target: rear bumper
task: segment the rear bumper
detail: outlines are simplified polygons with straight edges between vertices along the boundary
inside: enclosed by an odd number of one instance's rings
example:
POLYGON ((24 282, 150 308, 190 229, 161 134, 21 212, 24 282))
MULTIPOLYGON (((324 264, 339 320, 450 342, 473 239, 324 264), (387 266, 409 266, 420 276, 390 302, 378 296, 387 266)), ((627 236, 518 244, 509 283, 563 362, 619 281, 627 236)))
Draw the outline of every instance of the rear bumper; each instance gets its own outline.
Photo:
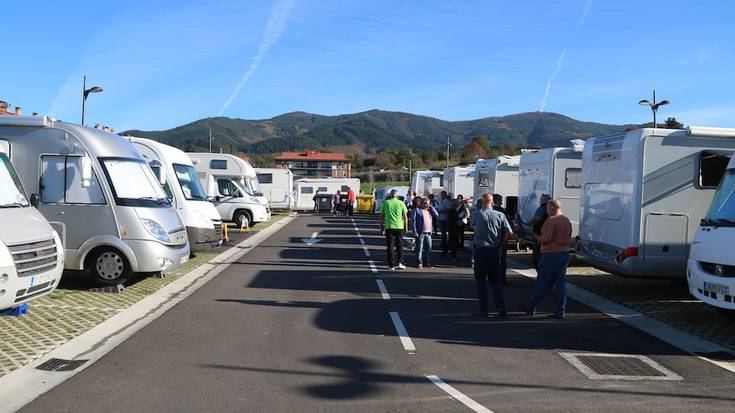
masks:
POLYGON ((708 273, 702 269, 697 261, 689 259, 688 262, 687 280, 690 293, 692 296, 710 305, 721 308, 735 310, 735 297, 732 296, 735 294, 735 278, 716 276, 708 273), (729 294, 715 293, 709 293, 704 290, 704 282, 726 286, 729 290, 729 294))

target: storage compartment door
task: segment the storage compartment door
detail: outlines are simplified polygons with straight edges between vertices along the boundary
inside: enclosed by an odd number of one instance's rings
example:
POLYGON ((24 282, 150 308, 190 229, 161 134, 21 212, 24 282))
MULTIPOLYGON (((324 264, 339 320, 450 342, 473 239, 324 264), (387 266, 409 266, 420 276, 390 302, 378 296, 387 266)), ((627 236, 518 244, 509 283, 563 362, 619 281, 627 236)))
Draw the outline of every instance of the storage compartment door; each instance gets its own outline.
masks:
POLYGON ((643 261, 645 268, 645 273, 664 277, 676 277, 685 276, 689 246, 688 241, 688 217, 682 214, 652 213, 646 216, 645 225, 644 244, 642 250, 644 254, 643 261))

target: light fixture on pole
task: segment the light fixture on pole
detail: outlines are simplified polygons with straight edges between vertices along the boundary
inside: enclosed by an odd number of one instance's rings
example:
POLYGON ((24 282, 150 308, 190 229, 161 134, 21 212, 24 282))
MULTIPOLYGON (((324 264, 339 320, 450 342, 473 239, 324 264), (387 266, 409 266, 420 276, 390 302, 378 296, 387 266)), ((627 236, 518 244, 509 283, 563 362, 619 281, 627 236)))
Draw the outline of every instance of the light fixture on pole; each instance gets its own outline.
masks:
POLYGON ((667 100, 663 100, 657 103, 656 100, 656 92, 654 88, 653 93, 653 101, 651 102, 647 100, 642 100, 638 103, 645 106, 650 106, 653 114, 653 127, 656 128, 657 124, 657 112, 660 106, 668 105, 671 102, 667 100))
POLYGON ((447 145, 446 163, 446 167, 449 168, 450 146, 451 148, 450 137, 451 136, 447 136, 447 141, 446 145, 447 145))
POLYGON ((81 123, 84 127, 85 115, 86 99, 90 93, 99 93, 103 91, 103 89, 97 86, 92 87, 88 89, 86 87, 86 74, 83 77, 83 93, 82 108, 81 123))

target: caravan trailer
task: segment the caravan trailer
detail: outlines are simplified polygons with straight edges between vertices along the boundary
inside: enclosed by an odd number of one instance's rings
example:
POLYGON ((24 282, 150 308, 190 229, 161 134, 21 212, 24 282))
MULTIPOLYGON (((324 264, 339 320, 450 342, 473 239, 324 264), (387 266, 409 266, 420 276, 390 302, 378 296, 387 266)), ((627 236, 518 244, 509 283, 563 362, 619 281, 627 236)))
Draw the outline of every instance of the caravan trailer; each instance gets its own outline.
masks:
POLYGON ((443 171, 431 171, 431 175, 426 175, 424 181, 423 193, 425 197, 431 194, 436 195, 444 191, 444 175, 443 171))
POLYGON ((479 199, 486 193, 498 194, 502 196, 504 200, 504 206, 507 212, 511 216, 515 215, 516 207, 518 200, 518 192, 519 166, 520 156, 506 156, 508 155, 486 160, 481 159, 476 162, 473 186, 473 199, 475 202, 479 199))
POLYGON ((410 186, 409 188, 412 193, 415 192, 419 196, 425 196, 424 189, 424 183, 427 176, 431 176, 434 171, 425 170, 421 171, 415 171, 412 176, 410 186))
POLYGON ((137 148, 158 178, 170 201, 179 214, 186 228, 191 251, 198 251, 218 246, 222 243, 223 237, 222 221, 218 212, 212 203, 207 200, 207 196, 200 182, 194 167, 186 153, 176 148, 149 139, 129 137, 130 142, 137 148))
POLYGON ((459 195, 461 195, 466 199, 472 198, 474 195, 474 179, 475 165, 449 167, 443 170, 444 182, 444 190, 446 190, 450 198, 455 198, 459 195))
POLYGON ((286 168, 255 168, 258 181, 262 192, 268 200, 271 209, 288 210, 294 208, 295 199, 293 191, 293 184, 294 176, 292 171, 286 168))
POLYGON ((571 222, 572 226, 572 240, 569 247, 574 248, 575 244, 574 239, 579 231, 580 182, 582 171, 582 151, 584 147, 584 141, 578 141, 574 147, 560 148, 549 148, 536 151, 522 153, 520 160, 520 172, 518 192, 518 209, 516 223, 516 228, 519 238, 529 242, 533 242, 534 236, 531 222, 539 205, 539 200, 542 194, 549 194, 552 199, 558 199, 561 203, 562 209, 571 222))
POLYGON ((589 139, 585 145, 582 163, 582 200, 580 215, 578 254, 595 267, 616 274, 630 277, 681 278, 685 277, 690 246, 701 220, 706 214, 731 155, 735 150, 735 129, 691 127, 686 130, 642 129, 615 135, 589 139))
POLYGON ((208 197, 212 198, 215 206, 223 220, 235 222, 239 227, 246 226, 252 226, 260 222, 267 222, 272 218, 267 198, 261 194, 255 170, 247 161, 230 154, 208 153, 186 153, 190 157, 208 197))
POLYGON ((65 251, 65 269, 90 270, 99 284, 114 285, 125 282, 132 272, 160 272, 175 268, 188 260, 190 251, 185 227, 149 166, 142 158, 138 150, 122 137, 99 130, 53 120, 47 117, 0 117, 0 138, 9 144, 11 159, 25 188, 39 194, 40 200, 38 208, 59 235, 65 251))
POLYGON ((321 194, 329 194, 334 195, 338 190, 344 194, 349 187, 358 194, 360 187, 360 181, 356 178, 305 178, 294 181, 294 190, 296 198, 296 209, 303 211, 311 211, 314 207, 314 201, 313 199, 317 192, 321 194))

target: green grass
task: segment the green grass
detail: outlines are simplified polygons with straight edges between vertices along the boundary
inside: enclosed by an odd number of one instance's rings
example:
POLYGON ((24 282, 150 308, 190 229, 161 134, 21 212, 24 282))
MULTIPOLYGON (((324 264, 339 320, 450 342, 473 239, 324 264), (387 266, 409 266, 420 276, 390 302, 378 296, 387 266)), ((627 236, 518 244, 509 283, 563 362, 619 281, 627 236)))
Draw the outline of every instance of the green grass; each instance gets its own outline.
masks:
POLYGON ((410 181, 396 181, 394 182, 375 182, 371 183, 367 182, 361 182, 361 190, 366 194, 370 194, 373 189, 385 186, 410 186, 410 181))

